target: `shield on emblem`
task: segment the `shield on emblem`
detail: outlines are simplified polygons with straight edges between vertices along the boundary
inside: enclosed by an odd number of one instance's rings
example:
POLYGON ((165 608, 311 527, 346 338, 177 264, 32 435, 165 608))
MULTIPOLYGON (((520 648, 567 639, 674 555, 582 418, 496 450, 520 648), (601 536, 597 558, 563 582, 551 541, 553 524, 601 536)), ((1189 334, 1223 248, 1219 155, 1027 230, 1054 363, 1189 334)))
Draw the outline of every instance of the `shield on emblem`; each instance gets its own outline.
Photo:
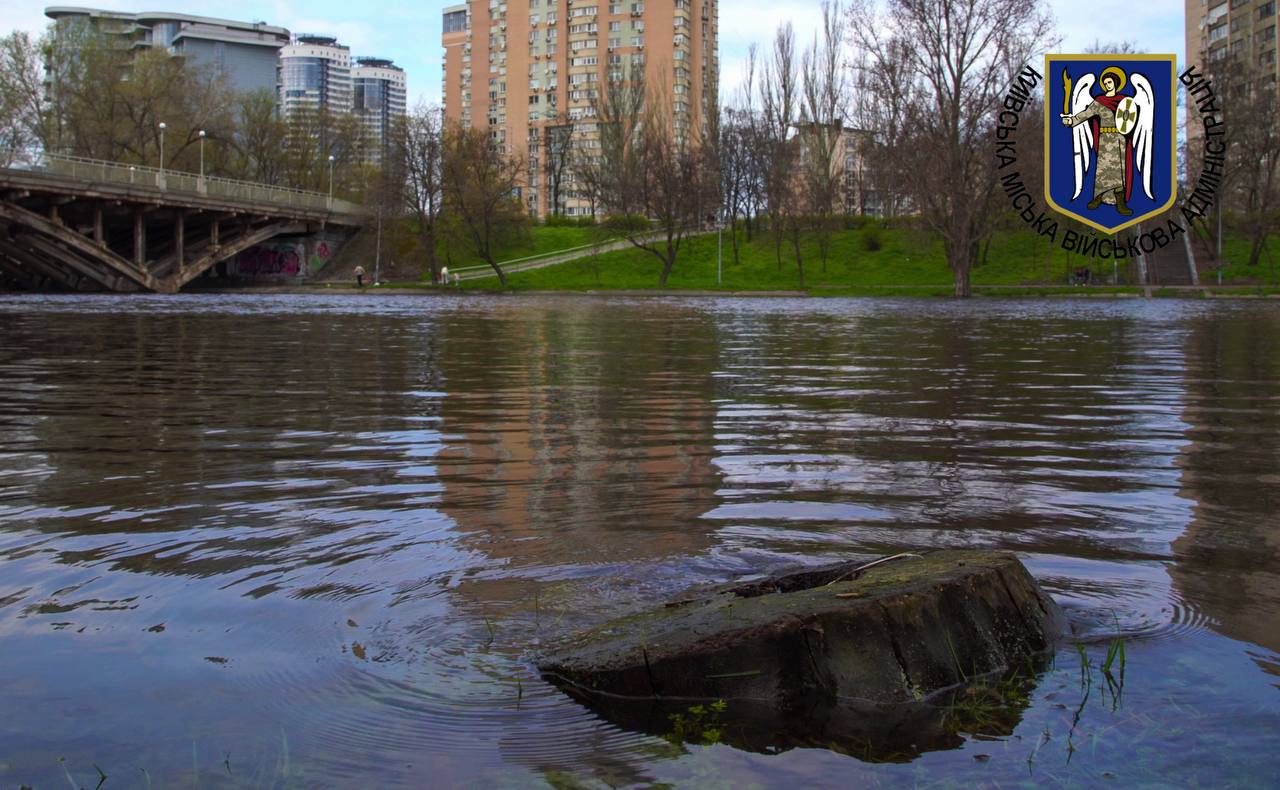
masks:
POLYGON ((1113 234, 1169 209, 1176 199, 1176 67, 1174 55, 1137 55, 1115 54, 1064 55, 1046 55, 1045 150, 1045 194, 1047 203, 1057 211, 1105 233, 1113 234))
POLYGON ((1137 115, 1137 110, 1131 98, 1126 98, 1121 101, 1119 110, 1116 113, 1116 124, 1118 132, 1123 135, 1126 135, 1135 128, 1135 123, 1137 115))

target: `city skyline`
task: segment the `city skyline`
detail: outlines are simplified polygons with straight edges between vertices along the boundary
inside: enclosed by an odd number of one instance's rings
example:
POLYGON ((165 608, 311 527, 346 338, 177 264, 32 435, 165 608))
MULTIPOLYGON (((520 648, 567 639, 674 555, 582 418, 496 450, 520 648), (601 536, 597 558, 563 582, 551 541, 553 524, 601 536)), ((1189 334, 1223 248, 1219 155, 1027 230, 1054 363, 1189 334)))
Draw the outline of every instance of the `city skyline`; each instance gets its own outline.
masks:
MULTIPOLYGON (((334 35, 351 48, 352 56, 379 56, 391 59, 404 69, 409 81, 409 105, 424 101, 440 104, 442 10, 453 3, 443 1, 411 7, 384 7, 372 18, 365 7, 325 0, 303 3, 292 0, 224 0, 213 15, 229 19, 258 20, 289 29, 293 34, 308 33, 334 35)), ((1184 3, 1180 0, 1121 5, 1103 0, 1048 0, 1063 40, 1057 52, 1078 51, 1098 41, 1132 40, 1147 51, 1176 53, 1181 64, 1185 59, 1184 3)), ((758 0, 725 0, 721 14, 720 43, 720 102, 729 101, 740 80, 747 49, 751 43, 768 44, 778 23, 791 19, 801 42, 807 42, 817 26, 820 10, 819 0, 781 3, 758 0)), ((6 30, 43 31, 48 20, 43 11, 52 3, 26 0, 0 0, 0 16, 7 21, 6 30)), ((135 0, 100 0, 87 6, 120 11, 164 11, 210 16, 209 4, 185 0, 140 3, 135 0)))

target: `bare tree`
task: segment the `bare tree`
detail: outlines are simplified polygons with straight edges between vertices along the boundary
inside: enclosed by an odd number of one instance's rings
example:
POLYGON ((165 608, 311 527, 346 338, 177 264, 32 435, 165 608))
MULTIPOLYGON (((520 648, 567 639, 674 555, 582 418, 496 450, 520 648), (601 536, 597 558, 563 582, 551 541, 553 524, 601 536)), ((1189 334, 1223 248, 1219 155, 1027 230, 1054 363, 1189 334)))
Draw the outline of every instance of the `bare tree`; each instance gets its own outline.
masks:
POLYGON ((850 121, 859 130, 860 140, 858 148, 859 214, 867 213, 867 194, 873 194, 883 217, 888 218, 897 216, 907 208, 908 174, 903 171, 904 162, 894 156, 892 130, 898 129, 905 119, 907 109, 893 98, 880 95, 880 85, 901 85, 907 78, 905 42, 888 42, 886 51, 874 61, 864 52, 853 52, 850 121))
POLYGON ((894 160, 894 171, 919 210, 926 225, 940 236, 953 275, 955 296, 966 297, 971 293, 970 270, 999 210, 994 165, 989 149, 991 118, 1004 90, 1035 52, 1042 51, 1050 42, 1051 20, 1040 0, 888 0, 883 9, 871 0, 854 0, 849 13, 849 38, 863 68, 861 88, 870 92, 866 104, 881 114, 896 113, 897 124, 877 123, 874 128, 887 142, 882 152, 894 160))
MULTIPOLYGON (((660 263, 659 283, 665 286, 677 260, 682 243, 688 234, 697 231, 709 208, 715 206, 719 175, 712 141, 681 133, 675 128, 670 99, 660 91, 647 89, 639 68, 620 78, 611 79, 594 105, 600 144, 599 153, 583 163, 579 170, 579 181, 598 198, 599 203, 610 215, 609 226, 636 247, 654 256, 660 263)), ((706 137, 718 134, 718 129, 712 129, 706 137)))
MULTIPOLYGON (((839 3, 823 2, 822 7, 822 28, 802 57, 802 106, 806 121, 801 138, 805 167, 803 173, 803 200, 798 201, 807 212, 809 223, 815 232, 824 273, 828 260, 837 204, 840 200, 845 167, 840 146, 844 140, 847 69, 843 53, 844 30, 839 3)), ((797 232, 796 238, 797 258, 799 253, 797 232)))
POLYGON ((16 31, 0 40, 0 149, 20 149, 44 142, 47 132, 40 48, 26 32, 16 31))
POLYGON ((443 171, 443 112, 438 106, 418 104, 406 119, 396 141, 398 159, 404 173, 403 201, 414 220, 417 239, 426 259, 427 267, 433 283, 440 281, 440 265, 437 254, 443 197, 442 183, 443 171))
POLYGON ((635 188, 642 175, 639 144, 644 121, 645 91, 642 72, 637 71, 634 76, 611 77, 603 90, 595 99, 592 107, 596 122, 598 149, 578 149, 574 168, 577 179, 594 204, 601 205, 609 212, 626 214, 640 211, 635 188))
POLYGON ((748 49, 739 96, 739 103, 734 115, 742 140, 742 182, 741 201, 747 243, 751 243, 758 219, 767 206, 766 191, 766 171, 769 159, 765 142, 765 120, 757 104, 757 77, 758 47, 752 43, 748 49))
POLYGON ((328 107, 312 108, 294 108, 283 121, 285 134, 282 163, 284 182, 293 188, 327 191, 331 172, 335 193, 359 196, 362 187, 372 182, 367 167, 369 147, 360 118, 348 114, 333 112, 328 107))
MULTIPOLYGON (((797 222, 798 207, 794 205, 796 161, 799 149, 790 143, 800 89, 796 58, 794 29, 789 21, 780 25, 776 33, 771 57, 764 65, 763 77, 759 83, 759 96, 763 122, 758 129, 755 142, 760 152, 765 202, 770 220, 770 230, 773 237, 777 267, 781 272, 783 235, 788 222, 797 222)), ((797 263, 801 284, 804 278, 803 266, 796 241, 797 263)))
POLYGON ((752 152, 750 148, 749 122, 744 111, 734 108, 727 108, 720 129, 720 167, 724 217, 729 225, 734 264, 740 261, 738 234, 738 221, 741 216, 749 223, 747 192, 751 176, 752 152))
POLYGON ((575 140, 575 123, 563 113, 553 124, 542 128, 543 157, 547 191, 549 199, 548 214, 559 216, 564 213, 567 193, 572 174, 572 159, 575 140))
MULTIPOLYGON (((1230 133, 1227 143, 1226 164, 1227 181, 1221 199, 1232 209, 1233 225, 1244 233, 1249 242, 1248 267, 1256 267, 1267 248, 1267 242, 1280 220, 1280 131, 1276 125, 1278 105, 1276 84, 1269 76, 1270 69, 1261 69, 1240 60, 1235 60, 1215 70, 1215 89, 1220 96, 1226 123, 1230 133)), ((1200 164, 1193 155, 1191 164, 1197 168, 1200 164)))
POLYGON ((240 156, 237 176, 264 183, 286 183, 290 181, 287 143, 289 135, 288 124, 278 116, 276 93, 266 89, 242 94, 237 99, 237 111, 238 123, 234 139, 234 144, 240 156))
POLYGON ((444 206, 453 216, 454 225, 475 251, 496 273, 502 285, 506 286, 506 276, 496 260, 495 253, 499 245, 526 228, 528 217, 519 200, 520 185, 523 181, 521 158, 508 155, 492 143, 484 131, 466 128, 452 128, 445 131, 443 138, 441 181, 444 206))

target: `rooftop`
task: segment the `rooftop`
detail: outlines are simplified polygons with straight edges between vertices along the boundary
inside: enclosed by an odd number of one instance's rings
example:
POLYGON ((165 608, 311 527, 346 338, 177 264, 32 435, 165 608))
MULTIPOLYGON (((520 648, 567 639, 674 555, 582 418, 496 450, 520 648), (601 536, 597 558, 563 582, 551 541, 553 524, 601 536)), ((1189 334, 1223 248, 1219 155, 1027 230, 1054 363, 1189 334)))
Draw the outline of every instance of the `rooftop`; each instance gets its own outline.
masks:
POLYGON ((353 59, 361 66, 372 67, 389 68, 394 70, 403 71, 403 69, 395 64, 393 59, 379 56, 366 55, 364 56, 357 56, 353 59))
POLYGON ((295 36, 295 43, 316 45, 333 46, 339 46, 336 37, 324 34, 304 33, 300 33, 295 36))
POLYGON ((177 13, 152 11, 135 13, 131 13, 83 7, 61 6, 50 6, 45 9, 45 16, 55 20, 72 17, 100 18, 132 22, 144 25, 158 24, 164 22, 179 22, 220 27, 236 31, 270 34, 287 38, 290 34, 286 28, 267 24, 261 21, 249 22, 177 13))

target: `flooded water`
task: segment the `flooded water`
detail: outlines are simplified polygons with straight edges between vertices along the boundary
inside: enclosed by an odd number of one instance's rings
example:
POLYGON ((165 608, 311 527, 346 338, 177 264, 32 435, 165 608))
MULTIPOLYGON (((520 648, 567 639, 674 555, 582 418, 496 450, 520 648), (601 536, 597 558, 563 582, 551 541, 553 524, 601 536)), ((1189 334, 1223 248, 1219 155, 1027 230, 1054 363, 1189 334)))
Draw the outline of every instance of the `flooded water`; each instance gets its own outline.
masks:
POLYGON ((128 787, 503 786, 997 784, 1275 786, 1280 771, 1280 305, 1262 302, 911 301, 241 296, 0 298, 0 786, 82 786, 128 787), (549 638, 666 600, 691 584, 725 581, 792 565, 958 546, 1009 548, 1069 611, 1075 633, 993 722, 957 725, 950 740, 905 753, 815 743, 778 751, 668 738, 604 718, 538 678, 532 659, 549 638), (1116 636, 1125 641, 1124 689, 1117 694, 1099 671, 1116 636))

